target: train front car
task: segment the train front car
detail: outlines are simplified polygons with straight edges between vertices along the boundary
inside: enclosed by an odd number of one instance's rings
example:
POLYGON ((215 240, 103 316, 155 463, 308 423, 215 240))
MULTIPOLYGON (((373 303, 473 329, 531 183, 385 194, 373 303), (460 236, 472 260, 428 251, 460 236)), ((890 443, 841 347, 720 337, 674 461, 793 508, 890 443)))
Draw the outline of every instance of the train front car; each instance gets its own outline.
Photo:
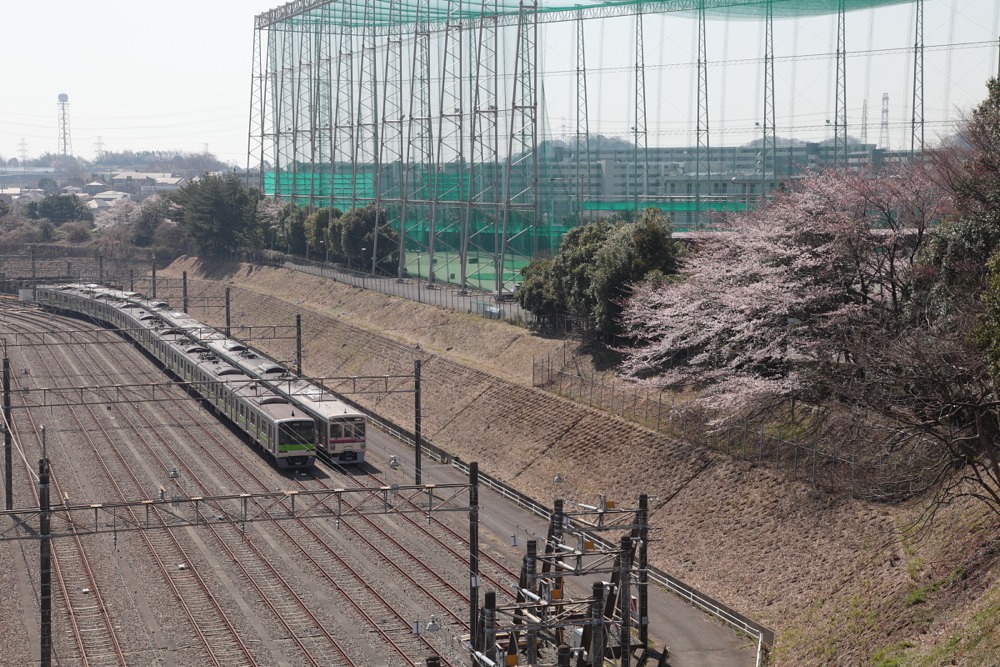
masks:
POLYGON ((287 400, 264 387, 259 382, 254 381, 242 384, 235 392, 240 402, 234 411, 234 420, 253 442, 268 454, 280 469, 303 468, 314 465, 316 456, 316 430, 314 420, 287 400))
POLYGON ((203 395, 219 414, 224 416, 246 434, 251 442, 265 452, 280 469, 314 466, 316 454, 316 430, 313 418, 261 383, 213 354, 202 356, 197 372, 206 383, 203 395))
POLYGON ((364 462, 367 433, 367 416, 343 401, 335 394, 307 380, 290 373, 279 364, 268 361, 257 365, 254 374, 258 377, 267 380, 282 393, 287 395, 297 404, 315 418, 319 430, 317 444, 320 454, 331 463, 342 464, 359 464, 364 462))

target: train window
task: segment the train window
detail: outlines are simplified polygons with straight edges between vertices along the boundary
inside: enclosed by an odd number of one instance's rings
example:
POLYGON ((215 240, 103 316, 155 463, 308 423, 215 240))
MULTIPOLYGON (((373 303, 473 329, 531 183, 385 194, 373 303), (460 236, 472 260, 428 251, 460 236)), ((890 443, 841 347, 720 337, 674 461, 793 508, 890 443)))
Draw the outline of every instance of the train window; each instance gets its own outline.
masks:
POLYGON ((293 421, 285 421, 280 424, 279 437, 279 445, 287 445, 310 444, 314 443, 314 423, 310 420, 297 420, 293 421))
POLYGON ((365 424, 362 420, 354 425, 354 429, 355 437, 360 439, 365 437, 365 424))
POLYGON ((330 439, 338 439, 343 438, 343 426, 339 423, 331 423, 330 428, 330 439))

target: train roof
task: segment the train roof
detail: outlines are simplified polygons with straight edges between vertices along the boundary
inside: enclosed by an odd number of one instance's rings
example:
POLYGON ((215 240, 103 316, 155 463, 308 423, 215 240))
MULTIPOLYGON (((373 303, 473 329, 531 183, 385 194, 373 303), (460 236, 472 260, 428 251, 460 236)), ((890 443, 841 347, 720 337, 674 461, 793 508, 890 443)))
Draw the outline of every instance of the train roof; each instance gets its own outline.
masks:
POLYGON ((223 376, 228 383, 253 381, 260 377, 277 390, 272 393, 287 402, 289 396, 300 402, 303 408, 324 419, 346 416, 364 417, 361 412, 346 403, 333 393, 306 379, 297 376, 284 366, 251 347, 197 320, 188 313, 171 309, 165 301, 148 299, 140 293, 109 288, 92 283, 84 285, 71 283, 51 288, 71 292, 91 298, 116 301, 119 308, 136 309, 132 314, 140 325, 154 330, 161 337, 167 338, 186 356, 198 355, 200 365, 213 374, 224 366, 235 368, 236 372, 226 370, 223 376))

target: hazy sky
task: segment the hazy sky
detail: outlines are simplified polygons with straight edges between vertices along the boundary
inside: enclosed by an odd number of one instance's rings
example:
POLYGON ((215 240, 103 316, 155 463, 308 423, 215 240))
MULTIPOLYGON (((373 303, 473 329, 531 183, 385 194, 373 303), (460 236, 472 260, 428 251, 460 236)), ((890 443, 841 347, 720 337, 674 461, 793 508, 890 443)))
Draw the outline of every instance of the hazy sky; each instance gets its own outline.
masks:
MULTIPOLYGON (((99 142, 105 150, 208 150, 224 161, 245 165, 249 119, 253 16, 283 3, 272 0, 175 0, 155 3, 138 0, 5 0, 0 27, 3 63, 0 99, 0 157, 18 157, 23 150, 30 157, 58 150, 58 94, 68 93, 72 150, 79 157, 94 158, 99 142)), ((929 49, 925 82, 929 138, 985 95, 984 79, 997 71, 996 39, 1000 15, 997 0, 926 0, 925 42, 929 47, 948 43, 979 44, 951 50, 929 49)), ((857 135, 863 101, 868 99, 869 141, 877 140, 882 92, 892 95, 893 146, 907 141, 913 37, 911 5, 848 15, 849 51, 898 48, 900 53, 851 59, 848 79, 851 135, 857 135)), ((825 118, 832 118, 834 20, 828 17, 776 23, 778 135, 822 135, 825 118), (796 65, 779 58, 793 53, 804 56, 796 65)), ((647 18, 646 42, 648 123, 651 145, 689 144, 694 121, 694 23, 672 16, 647 18)), ((740 143, 760 118, 760 57, 762 40, 759 23, 709 23, 709 61, 733 63, 711 68, 711 88, 713 145, 740 143)), ((629 124, 631 30, 628 18, 612 22, 587 22, 592 132, 627 133, 629 124)), ((572 133, 574 117, 572 89, 561 89, 572 80, 573 33, 554 26, 542 31, 540 61, 551 74, 543 85, 548 108, 541 131, 546 134, 572 133)))
POLYGON ((58 94, 68 93, 73 154, 92 159, 101 140, 105 150, 146 149, 201 151, 206 147, 221 159, 245 164, 249 118, 253 16, 282 3, 271 0, 171 0, 165 3, 142 0, 4 0, 0 22, 0 51, 3 55, 0 100, 0 156, 19 157, 22 138, 29 157, 58 150, 58 94))

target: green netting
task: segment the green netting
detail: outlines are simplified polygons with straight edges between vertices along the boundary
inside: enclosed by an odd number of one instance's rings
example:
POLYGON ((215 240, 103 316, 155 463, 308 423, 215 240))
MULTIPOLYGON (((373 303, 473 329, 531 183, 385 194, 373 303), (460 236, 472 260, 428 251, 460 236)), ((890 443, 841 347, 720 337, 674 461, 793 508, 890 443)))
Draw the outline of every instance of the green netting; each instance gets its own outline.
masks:
MULTIPOLYGON (((429 0, 429 6, 415 0, 393 3, 376 0, 368 5, 362 0, 354 2, 322 2, 301 0, 257 16, 257 27, 325 25, 354 28, 364 27, 381 28, 394 25, 412 28, 416 21, 431 25, 444 24, 448 10, 448 0, 429 0)), ((604 2, 593 0, 538 0, 539 20, 567 20, 581 14, 599 16, 624 15, 635 13, 639 8, 644 13, 694 13, 703 5, 709 18, 756 19, 764 17, 768 0, 631 0, 624 2, 604 2)), ((834 14, 838 11, 839 0, 769 0, 775 18, 807 17, 834 14)), ((462 9, 456 13, 458 19, 476 19, 482 16, 517 17, 520 3, 509 0, 499 0, 485 12, 482 3, 462 3, 462 9)), ((844 0, 846 12, 909 3, 914 0, 844 0)))
POLYGON ((306 171, 292 172, 284 171, 276 176, 275 171, 265 171, 263 181, 264 195, 274 196, 300 204, 311 204, 317 201, 328 202, 332 196, 335 208, 348 209, 355 195, 362 205, 374 200, 375 196, 374 175, 369 173, 358 173, 356 184, 352 174, 332 174, 321 171, 312 172, 306 171))
MULTIPOLYGON (((702 200, 699 205, 692 198, 673 202, 658 202, 642 203, 639 208, 655 208, 668 213, 677 213, 681 212, 692 213, 697 210, 712 211, 743 211, 748 208, 745 202, 726 200, 722 201, 716 200, 702 200)), ((584 203, 583 207, 584 211, 605 212, 613 212, 630 211, 634 209, 634 204, 630 202, 611 202, 589 201, 584 203)))

